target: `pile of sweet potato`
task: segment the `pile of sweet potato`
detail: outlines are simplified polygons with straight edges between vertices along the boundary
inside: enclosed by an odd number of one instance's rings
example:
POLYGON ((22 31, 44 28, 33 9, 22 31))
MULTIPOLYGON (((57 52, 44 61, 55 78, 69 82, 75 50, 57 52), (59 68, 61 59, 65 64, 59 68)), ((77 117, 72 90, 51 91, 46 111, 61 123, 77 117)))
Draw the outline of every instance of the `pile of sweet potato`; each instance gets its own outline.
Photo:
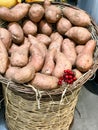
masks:
POLYGON ((47 0, 42 4, 34 3, 31 5, 27 3, 21 3, 17 5, 10 9, 4 7, 0 7, 0 19, 1 19, 8 23, 6 27, 0 27, 0 73, 8 79, 17 83, 25 83, 33 85, 37 88, 42 89, 54 89, 59 87, 58 83, 59 79, 63 76, 65 70, 71 70, 74 74, 77 79, 79 78, 92 67, 93 63, 93 56, 96 45, 96 41, 92 40, 91 35, 88 28, 91 24, 91 20, 89 16, 84 11, 76 9, 66 6, 64 8, 60 8, 60 7, 52 4, 47 0))

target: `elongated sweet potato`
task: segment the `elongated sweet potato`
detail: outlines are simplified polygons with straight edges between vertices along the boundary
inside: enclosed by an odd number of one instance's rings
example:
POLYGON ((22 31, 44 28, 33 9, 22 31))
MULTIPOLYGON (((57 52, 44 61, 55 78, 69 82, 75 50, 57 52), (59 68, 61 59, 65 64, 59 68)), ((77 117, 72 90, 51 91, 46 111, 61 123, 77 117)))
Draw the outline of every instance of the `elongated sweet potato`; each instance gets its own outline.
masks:
POLYGON ((49 90, 53 89, 58 88, 58 78, 56 78, 56 77, 43 74, 39 73, 36 73, 35 77, 34 78, 30 83, 38 89, 42 90, 46 89, 44 90, 49 90))
POLYGON ((66 57, 71 63, 73 65, 75 65, 76 58, 77 56, 75 48, 75 43, 71 40, 67 38, 63 40, 62 47, 62 51, 66 57))
POLYGON ((45 62, 41 72, 48 75, 51 75, 55 66, 54 58, 55 56, 56 50, 54 49, 50 49, 52 50, 48 50, 48 51, 45 58, 45 62))
POLYGON ((66 7, 62 9, 63 15, 68 18, 71 22, 73 24, 79 26, 84 26, 82 27, 86 26, 89 26, 91 24, 91 20, 89 16, 85 11, 76 9, 69 7, 66 6, 66 7))
POLYGON ((69 29, 65 34, 67 36, 78 44, 80 44, 78 45, 84 44, 91 38, 91 34, 86 28, 82 27, 73 27, 69 29))
POLYGON ((34 78, 35 72, 35 70, 31 63, 30 63, 25 66, 21 68, 19 67, 15 67, 9 66, 9 67, 6 72, 5 77, 8 79, 17 83, 23 83, 21 84, 26 83, 30 81, 34 78))
POLYGON ((41 70, 44 63, 44 58, 42 53, 40 49, 36 46, 31 45, 30 50, 30 54, 31 56, 29 60, 34 67, 36 72, 41 70))
POLYGON ((11 45, 12 39, 11 34, 8 30, 4 28, 0 28, 0 38, 3 43, 8 51, 11 45))
POLYGON ((45 45, 42 43, 35 37, 29 34, 28 37, 29 40, 32 45, 35 46, 40 49, 40 50, 43 55, 44 58, 47 52, 47 49, 45 45))
POLYGON ((20 44, 23 42, 24 38, 24 34, 21 26, 16 22, 11 22, 10 24, 9 22, 8 28, 9 32, 11 32, 13 42, 19 45, 20 44))
POLYGON ((67 69, 71 70, 72 68, 71 62, 70 62, 62 52, 57 51, 55 55, 55 60, 56 64, 54 69, 52 73, 52 75, 58 78, 61 78, 59 77, 63 76, 64 70, 68 70, 67 69))
POLYGON ((52 36, 50 36, 52 41, 51 42, 49 46, 49 50, 53 49, 53 48, 57 50, 57 51, 61 51, 61 48, 63 40, 62 34, 61 36, 58 32, 55 32, 50 35, 52 36))
POLYGON ((12 66, 22 67, 26 65, 28 63, 29 59, 28 54, 29 56, 29 53, 30 43, 26 37, 25 36, 24 43, 22 45, 18 46, 14 44, 13 44, 11 48, 14 48, 10 50, 12 50, 11 53, 10 62, 12 66))
POLYGON ((82 52, 78 54, 76 62, 76 65, 77 69, 81 71, 81 72, 85 72, 89 70, 92 66, 93 64, 93 56, 96 45, 96 41, 92 40, 89 40, 86 44, 82 52))
POLYGON ((4 19, 3 20, 11 22, 18 21, 25 17, 27 14, 29 10, 30 6, 30 4, 24 3, 20 3, 11 8, 10 9, 5 7, 0 7, 0 19, 4 19))
POLYGON ((0 41, 0 73, 3 74, 4 74, 8 66, 8 54, 6 49, 5 46, 1 40, 0 41))
POLYGON ((77 45, 76 48, 76 52, 77 54, 81 53, 83 49, 85 46, 86 45, 77 45))

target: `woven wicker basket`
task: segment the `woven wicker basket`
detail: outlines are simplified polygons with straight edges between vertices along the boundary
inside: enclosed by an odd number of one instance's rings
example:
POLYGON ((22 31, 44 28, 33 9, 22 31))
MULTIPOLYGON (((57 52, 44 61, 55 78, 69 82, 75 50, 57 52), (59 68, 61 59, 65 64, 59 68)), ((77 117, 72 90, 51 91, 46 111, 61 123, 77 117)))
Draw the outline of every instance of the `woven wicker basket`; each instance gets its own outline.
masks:
MULTIPOLYGON (((32 85, 32 87, 25 84, 23 85, 8 81, 6 78, 1 75, 0 76, 0 82, 2 83, 4 92, 5 102, 5 112, 6 122, 9 129, 10 130, 55 130, 53 129, 60 130, 69 130, 71 124, 74 116, 74 113, 75 107, 77 103, 79 93, 84 83, 91 78, 98 68, 98 49, 96 44, 96 48, 94 54, 94 63, 91 69, 87 72, 79 79, 75 81, 72 85, 59 87, 60 88, 49 91, 42 91, 36 90, 32 85)), ((92 39, 98 40, 97 39, 98 29, 96 23, 95 24, 93 20, 91 17, 92 24, 89 28, 90 31, 92 35, 92 39)), ((62 8, 66 6, 80 10, 80 9, 68 4, 59 2, 51 3, 61 7, 62 8)), ((5 22, 3 25, 1 21, 1 25, 4 26, 5 22)))

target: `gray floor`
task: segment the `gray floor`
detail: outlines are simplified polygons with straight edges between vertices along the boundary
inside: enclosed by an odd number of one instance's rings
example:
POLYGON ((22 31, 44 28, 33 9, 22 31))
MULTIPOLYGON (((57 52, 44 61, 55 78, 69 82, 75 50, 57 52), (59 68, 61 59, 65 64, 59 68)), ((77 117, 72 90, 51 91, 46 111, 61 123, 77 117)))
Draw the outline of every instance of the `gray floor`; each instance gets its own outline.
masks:
MULTIPOLYGON (((86 83, 81 90, 80 93, 78 100, 78 101, 75 112, 74 121, 73 125, 71 130, 98 130, 98 86, 93 83, 93 82, 90 81, 86 83)), ((0 109, 0 130, 7 130, 4 119, 4 110, 3 107, 1 111, 0 109)))
POLYGON ((97 86, 93 83, 88 82, 85 86, 87 87, 83 87, 80 93, 78 101, 75 112, 74 122, 73 126, 71 130, 98 130, 98 86, 97 86))

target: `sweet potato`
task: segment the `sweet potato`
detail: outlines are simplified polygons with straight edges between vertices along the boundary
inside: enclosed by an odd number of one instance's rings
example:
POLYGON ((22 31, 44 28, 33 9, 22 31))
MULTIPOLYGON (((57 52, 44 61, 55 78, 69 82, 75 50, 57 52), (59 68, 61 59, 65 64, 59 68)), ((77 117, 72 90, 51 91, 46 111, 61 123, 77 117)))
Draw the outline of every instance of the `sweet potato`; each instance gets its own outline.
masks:
POLYGON ((9 66, 9 67, 6 72, 5 77, 8 79, 17 83, 21 83, 19 84, 23 83, 21 84, 26 83, 30 81, 34 78, 35 74, 35 70, 33 66, 31 65, 33 64, 28 63, 30 64, 28 64, 25 66, 21 68, 19 67, 15 67, 9 66))
POLYGON ((0 28, 0 38, 3 43, 8 51, 11 45, 12 39, 11 34, 8 30, 4 28, 0 28))
POLYGON ((28 34, 35 35, 37 32, 37 24, 29 20, 25 20, 27 21, 24 21, 23 26, 23 30, 25 35, 28 36, 28 34))
POLYGON ((75 43, 71 40, 67 38, 63 40, 62 47, 62 51, 66 57, 71 63, 73 65, 75 65, 76 58, 77 56, 75 48, 75 43))
POLYGON ((26 16, 30 7, 30 4, 24 3, 20 3, 11 8, 10 9, 5 7, 0 7, 0 19, 2 19, 6 21, 13 22, 19 21, 20 20, 26 16))
POLYGON ((59 22, 58 20, 56 27, 57 25, 57 30, 60 34, 64 35, 72 26, 72 25, 69 20, 63 17, 61 18, 60 18, 59 22))
POLYGON ((92 66, 94 62, 93 61, 93 56, 96 45, 96 41, 92 40, 89 40, 86 44, 82 52, 78 54, 76 62, 76 65, 77 69, 81 71, 81 72, 85 72, 89 70, 92 66))
POLYGON ((28 13, 30 20, 32 20, 34 22, 39 22, 42 18, 44 14, 44 7, 43 9, 42 5, 35 3, 34 2, 29 10, 29 13, 28 13))
POLYGON ((41 70, 44 63, 44 58, 42 53, 40 49, 36 46, 31 45, 30 50, 30 54, 31 56, 29 60, 34 67, 36 72, 41 70))
POLYGON ((41 20, 39 24, 39 33, 42 33, 47 35, 50 36, 52 32, 52 24, 49 23, 45 20, 41 20))
POLYGON ((46 9, 45 7, 45 16, 46 20, 50 23, 55 23, 61 18, 62 14, 62 12, 60 8, 55 5, 50 5, 49 7, 48 5, 46 9))
POLYGON ((38 40, 37 38, 29 34, 28 37, 29 40, 32 45, 40 49, 40 50, 43 55, 44 58, 47 52, 47 49, 45 45, 39 41, 38 40))
POLYGON ((11 56, 11 53, 15 51, 17 49, 17 45, 13 43, 11 47, 10 47, 8 51, 8 55, 11 56))
POLYGON ((71 62, 69 61, 63 53, 58 51, 58 53, 57 51, 55 55, 55 59, 54 59, 56 64, 54 69, 52 73, 52 75, 58 78, 61 78, 59 77, 63 76, 64 70, 70 69, 71 71, 72 67, 71 62))
POLYGON ((78 44, 81 44, 79 45, 84 44, 91 38, 91 34, 86 28, 82 27, 73 27, 69 29, 65 34, 67 36, 78 44))
POLYGON ((76 78, 78 79, 83 75, 78 69, 74 69, 72 70, 74 73, 76 78))
POLYGON ((56 78, 56 77, 43 74, 39 73, 36 73, 35 77, 34 78, 30 83, 35 87, 38 89, 42 90, 46 89, 44 90, 49 90, 53 89, 58 88, 58 78, 56 78))
POLYGON ((45 58, 45 62, 41 72, 48 75, 51 75, 55 66, 54 58, 55 56, 56 50, 54 49, 50 49, 52 50, 48 50, 48 51, 45 58))
POLYGON ((76 52, 77 54, 81 53, 85 46, 86 45, 77 45, 76 48, 76 52))
POLYGON ((43 6, 44 8, 45 9, 51 5, 51 1, 47 0, 44 0, 43 6))
POLYGON ((22 43, 24 39, 24 34, 21 26, 16 22, 11 22, 10 24, 9 22, 8 28, 9 32, 11 32, 12 37, 12 41, 17 44, 18 44, 18 45, 22 43))
POLYGON ((4 74, 8 66, 8 54, 6 49, 5 46, 1 40, 0 41, 0 73, 3 74, 4 74))
POLYGON ((47 46, 51 43, 51 38, 48 36, 44 34, 37 34, 36 38, 39 40, 37 41, 39 41, 47 46))
POLYGON ((10 62, 12 66, 22 67, 26 65, 28 62, 29 58, 28 57, 29 53, 30 43, 26 37, 24 40, 24 43, 22 45, 18 46, 14 44, 12 46, 13 49, 10 50, 13 50, 9 52, 11 52, 10 62))
POLYGON ((82 10, 76 9, 66 6, 66 7, 62 9, 63 15, 68 18, 71 23, 77 26, 84 26, 82 27, 86 26, 89 26, 91 24, 91 20, 88 14, 82 10))
POLYGON ((52 36, 50 36, 52 41, 51 42, 49 46, 49 50, 53 49, 53 48, 57 50, 57 51, 61 51, 61 48, 63 40, 62 34, 61 36, 58 32, 55 32, 50 35, 52 36))

